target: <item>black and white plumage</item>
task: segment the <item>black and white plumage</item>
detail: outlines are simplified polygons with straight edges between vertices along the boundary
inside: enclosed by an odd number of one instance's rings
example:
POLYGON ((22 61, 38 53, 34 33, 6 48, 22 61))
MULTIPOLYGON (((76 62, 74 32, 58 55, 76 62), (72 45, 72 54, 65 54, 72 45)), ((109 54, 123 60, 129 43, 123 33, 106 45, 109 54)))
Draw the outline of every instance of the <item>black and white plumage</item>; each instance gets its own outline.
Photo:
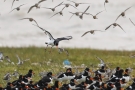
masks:
POLYGON ((52 37, 51 33, 44 29, 36 25, 34 26, 36 26, 40 28, 40 29, 44 31, 44 32, 47 36, 49 39, 47 42, 44 43, 47 45, 47 48, 49 44, 51 47, 52 48, 54 46, 58 47, 60 41, 64 40, 68 40, 72 39, 72 36, 68 36, 59 38, 55 38, 57 39, 53 38, 53 35, 52 37))
POLYGON ((113 23, 107 27, 106 28, 105 30, 109 29, 113 24, 114 27, 118 26, 125 32, 123 28, 118 24, 117 23, 113 23))

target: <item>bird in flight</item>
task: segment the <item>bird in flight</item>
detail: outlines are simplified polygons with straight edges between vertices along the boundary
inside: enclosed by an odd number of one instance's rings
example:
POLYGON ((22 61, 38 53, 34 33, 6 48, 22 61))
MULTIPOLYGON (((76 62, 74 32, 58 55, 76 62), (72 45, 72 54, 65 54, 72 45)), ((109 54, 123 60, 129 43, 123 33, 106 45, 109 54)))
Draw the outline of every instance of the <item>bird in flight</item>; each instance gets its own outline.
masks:
POLYGON ((19 20, 29 19, 30 22, 34 21, 38 26, 38 23, 36 22, 37 21, 32 18, 23 18, 19 20))
POLYGON ((63 49, 59 49, 58 46, 60 41, 64 40, 68 40, 72 39, 72 36, 68 36, 59 38, 55 38, 57 39, 53 38, 53 35, 52 37, 51 33, 44 29, 36 25, 33 25, 39 27, 40 29, 44 31, 44 32, 47 36, 49 40, 46 42, 44 43, 47 45, 46 49, 50 44, 51 48, 54 46, 55 46, 61 51, 63 49))
POLYGON ((125 12, 131 8, 133 6, 129 7, 118 16, 115 21, 116 22, 120 16, 125 17, 125 12))
POLYGON ((118 24, 116 23, 112 23, 112 24, 108 26, 105 30, 108 30, 106 29, 111 28, 109 27, 113 25, 114 27, 118 26, 125 32, 123 28, 118 24))
POLYGON ((103 11, 98 12, 96 15, 95 15, 88 13, 85 14, 92 15, 93 17, 93 19, 98 19, 97 16, 99 14, 103 12, 103 11))
POLYGON ((26 5, 24 4, 21 5, 15 8, 9 12, 10 14, 13 10, 17 9, 15 10, 19 11, 21 6, 26 5))
POLYGON ((134 26, 135 26, 135 22, 134 24, 133 22, 129 17, 129 19, 134 26))
MULTIPOLYGON (((13 0, 11 8, 12 8, 15 1, 20 1, 18 0, 13 0)), ((6 1, 7 0, 5 0, 5 1, 6 1)))
POLYGON ((64 4, 61 4, 66 6, 64 7, 68 7, 71 6, 75 8, 76 10, 77 8, 76 7, 68 3, 64 4))
POLYGON ((105 32, 101 30, 91 30, 86 32, 80 37, 82 37, 88 33, 95 34, 95 31, 105 32))
POLYGON ((78 17, 81 19, 83 19, 83 14, 85 14, 87 10, 88 10, 90 6, 88 6, 84 12, 78 17))
POLYGON ((30 7, 27 13, 29 13, 34 7, 39 8, 40 8, 39 4, 42 2, 47 1, 45 0, 40 0, 39 2, 34 5, 30 7))
POLYGON ((42 7, 41 8, 51 9, 53 12, 55 11, 56 7, 60 6, 63 2, 61 2, 61 3, 52 8, 42 7))
POLYGON ((56 15, 59 14, 63 16, 63 12, 61 11, 63 11, 65 7, 63 8, 62 9, 62 10, 56 13, 49 18, 51 18, 56 15))
POLYGON ((80 4, 91 4, 89 3, 79 3, 69 0, 67 0, 74 3, 77 8, 80 4))
POLYGON ((105 0, 104 5, 105 11, 106 9, 105 4, 110 2, 107 0, 105 0))

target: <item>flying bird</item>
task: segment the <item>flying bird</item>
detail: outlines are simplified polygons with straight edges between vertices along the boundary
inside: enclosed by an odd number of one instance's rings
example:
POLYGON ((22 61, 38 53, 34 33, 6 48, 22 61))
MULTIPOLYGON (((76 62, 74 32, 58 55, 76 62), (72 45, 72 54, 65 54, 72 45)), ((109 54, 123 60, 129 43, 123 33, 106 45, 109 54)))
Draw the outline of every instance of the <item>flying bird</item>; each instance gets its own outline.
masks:
POLYGON ((110 2, 107 0, 105 0, 104 5, 105 11, 106 9, 105 4, 110 2))
POLYGON ((88 33, 94 34, 95 32, 96 31, 105 32, 101 30, 91 30, 86 32, 80 37, 82 37, 88 33))
POLYGON ((82 12, 76 12, 74 13, 69 11, 69 13, 71 13, 72 14, 70 18, 68 19, 71 19, 74 15, 79 16, 80 13, 84 13, 82 12))
POLYGON ((13 10, 17 9, 15 10, 19 11, 21 6, 26 5, 24 4, 21 5, 15 8, 9 12, 10 14, 13 10))
POLYGON ((63 16, 63 12, 61 11, 63 11, 65 7, 62 9, 62 10, 56 13, 49 18, 51 18, 56 15, 59 14, 63 16))
POLYGON ((129 17, 129 19, 134 26, 135 26, 135 22, 134 24, 133 22, 129 17))
POLYGON ((98 12, 96 15, 95 15, 88 13, 85 14, 92 15, 93 17, 93 19, 98 19, 97 16, 99 14, 103 12, 103 11, 98 12))
POLYGON ((17 65, 21 65, 25 62, 23 61, 27 61, 31 59, 21 60, 20 58, 17 54, 16 56, 18 60, 18 61, 17 65))
POLYGON ((67 0, 74 3, 77 8, 80 4, 91 4, 89 3, 79 3, 69 0, 67 0))
POLYGON ((118 26, 125 32, 123 28, 118 24, 116 23, 114 23, 110 25, 104 30, 108 30, 106 29, 111 28, 109 27, 113 25, 114 27, 118 26))
POLYGON ((44 1, 47 1, 45 0, 40 0, 39 2, 34 5, 30 7, 27 13, 29 13, 34 7, 39 8, 40 8, 39 4, 44 1))
POLYGON ((76 10, 77 8, 76 7, 70 4, 66 3, 67 4, 61 4, 66 6, 64 7, 68 7, 71 6, 75 8, 76 10))
POLYGON ((116 22, 120 16, 124 17, 125 16, 125 12, 131 8, 133 6, 129 7, 118 16, 115 21, 116 22))
POLYGON ((72 36, 68 36, 59 38, 55 38, 57 39, 53 38, 53 35, 52 37, 51 33, 44 29, 36 25, 33 26, 36 26, 43 30, 44 32, 47 36, 49 40, 46 42, 44 43, 47 45, 46 49, 50 44, 51 48, 54 46, 56 46, 59 50, 58 46, 60 41, 64 40, 68 40, 72 39, 72 36))
POLYGON ((81 19, 83 19, 83 14, 85 14, 87 10, 88 10, 90 6, 88 6, 84 12, 78 17, 81 19))
POLYGON ((32 18, 23 18, 19 20, 29 19, 30 22, 34 21, 38 26, 38 23, 36 22, 37 21, 32 18))
POLYGON ((60 6, 63 2, 61 2, 61 3, 52 8, 42 7, 41 8, 51 9, 53 12, 55 11, 56 7, 60 6))
MULTIPOLYGON (((18 0, 13 0, 11 8, 12 8, 15 1, 20 1, 18 0)), ((7 0, 5 0, 5 1, 6 1, 7 0)))
POLYGON ((96 56, 96 57, 100 62, 100 64, 98 64, 99 67, 106 66, 105 62, 103 62, 105 61, 100 58, 96 56))

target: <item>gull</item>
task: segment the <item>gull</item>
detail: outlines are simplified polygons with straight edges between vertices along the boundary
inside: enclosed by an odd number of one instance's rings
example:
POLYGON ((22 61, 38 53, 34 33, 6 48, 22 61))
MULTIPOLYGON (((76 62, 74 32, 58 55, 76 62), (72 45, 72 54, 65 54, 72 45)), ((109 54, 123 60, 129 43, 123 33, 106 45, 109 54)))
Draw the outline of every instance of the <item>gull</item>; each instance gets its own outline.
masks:
POLYGON ((124 17, 125 16, 125 12, 131 8, 133 6, 129 7, 118 16, 115 21, 115 23, 120 16, 124 17))
POLYGON ((61 3, 52 8, 42 7, 41 8, 51 9, 54 13, 56 7, 60 6, 63 2, 61 2, 61 3))
POLYGON ((28 19, 29 19, 30 22, 34 21, 38 26, 38 23, 36 22, 37 21, 32 18, 23 18, 19 20, 28 19))
POLYGON ((91 4, 89 3, 79 3, 69 0, 67 0, 74 3, 77 8, 80 4, 91 4))
POLYGON ((18 60, 18 61, 17 65, 21 65, 25 62, 23 61, 27 61, 31 59, 21 60, 17 54, 16 56, 18 60))
POLYGON ((134 26, 135 26, 135 22, 134 24, 133 22, 129 17, 129 19, 134 26))
POLYGON ((92 15, 93 17, 93 19, 98 19, 97 16, 99 14, 103 12, 103 11, 98 12, 96 15, 95 15, 88 13, 85 14, 92 15))
POLYGON ((105 4, 109 2, 108 0, 105 0, 104 5, 105 11, 106 9, 105 4))
POLYGON ((52 37, 51 33, 44 29, 36 25, 34 26, 36 26, 40 28, 40 29, 44 31, 44 32, 47 36, 49 40, 46 42, 44 43, 47 45, 46 49, 50 44, 51 48, 54 46, 56 46, 58 49, 59 42, 63 40, 68 40, 72 39, 72 36, 68 36, 59 38, 55 38, 57 39, 53 38, 53 35, 52 37))
MULTIPOLYGON (((20 1, 18 0, 13 0, 11 8, 12 8, 13 5, 15 1, 20 1)), ((6 1, 7 0, 5 0, 5 1, 6 1)))
POLYGON ((15 8, 9 12, 10 14, 13 10, 17 9, 15 10, 19 11, 21 6, 26 5, 24 4, 21 5, 15 8))
POLYGON ((45 0, 40 0, 39 2, 34 5, 30 7, 27 13, 29 13, 34 7, 39 8, 40 8, 39 4, 44 1, 47 1, 45 0))
POLYGON ((116 23, 114 23, 110 25, 104 30, 106 30, 111 26, 113 25, 114 27, 118 26, 125 32, 123 28, 118 24, 116 23))
POLYGON ((65 7, 60 11, 56 13, 49 18, 51 18, 56 15, 59 14, 63 16, 63 15, 62 11, 63 11, 65 7))
POLYGON ((90 6, 88 6, 84 12, 78 17, 81 19, 83 19, 83 14, 85 14, 87 10, 88 10, 90 6))
POLYGON ((80 37, 82 37, 88 33, 95 34, 95 31, 98 31, 105 32, 101 30, 91 30, 86 32, 80 37))

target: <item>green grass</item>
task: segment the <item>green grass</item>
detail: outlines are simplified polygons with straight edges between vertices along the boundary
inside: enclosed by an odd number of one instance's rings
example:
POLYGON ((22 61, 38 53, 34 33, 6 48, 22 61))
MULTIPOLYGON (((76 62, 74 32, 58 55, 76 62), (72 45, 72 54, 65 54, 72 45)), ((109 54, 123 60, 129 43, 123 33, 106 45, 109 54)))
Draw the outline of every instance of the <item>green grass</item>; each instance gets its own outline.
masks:
MULTIPOLYGON (((58 52, 59 51, 54 48, 52 53, 49 53, 50 48, 46 49, 49 51, 45 51, 44 48, 33 47, 23 48, 16 48, 0 47, 0 51, 4 53, 5 56, 9 56, 12 62, 13 62, 16 64, 18 61, 16 55, 17 54, 21 59, 25 59, 30 58, 30 60, 26 62, 24 62, 24 64, 19 66, 15 65, 10 65, 12 64, 6 65, 7 61, 5 60, 2 62, 0 62, 0 82, 2 86, 5 86, 6 81, 3 81, 3 76, 8 72, 13 73, 15 69, 21 74, 24 75, 28 72, 29 69, 34 69, 32 70, 36 73, 35 74, 33 78, 33 81, 37 81, 40 79, 39 74, 39 72, 46 71, 51 71, 55 74, 61 70, 65 71, 66 70, 62 68, 62 64, 63 60, 67 59, 72 62, 73 65, 79 65, 84 64, 90 68, 91 69, 90 65, 93 64, 94 64, 96 67, 99 62, 99 60, 94 56, 97 56, 103 59, 105 62, 110 63, 109 66, 110 68, 114 68, 118 66, 124 69, 130 66, 130 67, 135 68, 134 61, 135 63, 135 58, 128 57, 131 55, 135 53, 135 51, 113 51, 103 50, 85 49, 79 49, 75 48, 73 49, 67 48, 68 52, 69 52, 69 56, 68 56, 64 53, 59 54, 58 52), (52 60, 52 64, 49 66, 46 65, 46 62, 50 59, 52 60), (31 63, 37 63, 37 62, 41 64, 41 67, 37 65, 31 65, 31 63), (52 68, 53 70, 53 71, 51 70, 52 68)), ((11 81, 15 80, 17 78, 12 78, 11 81)), ((132 73, 133 76, 135 74, 134 70, 132 73)))

